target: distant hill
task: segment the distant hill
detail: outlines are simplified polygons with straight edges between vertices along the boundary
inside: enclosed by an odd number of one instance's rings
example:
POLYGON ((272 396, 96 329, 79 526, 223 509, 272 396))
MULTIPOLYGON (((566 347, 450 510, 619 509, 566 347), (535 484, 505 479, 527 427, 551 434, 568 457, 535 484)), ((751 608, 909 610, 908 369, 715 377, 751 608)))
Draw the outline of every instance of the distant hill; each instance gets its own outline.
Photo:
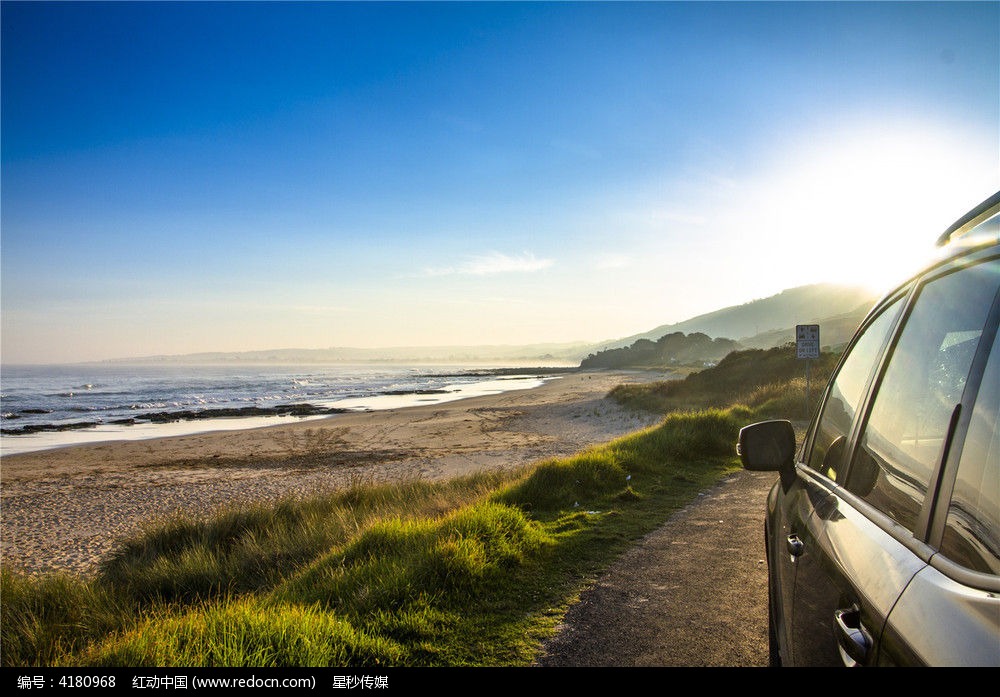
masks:
MULTIPOLYGON (((875 302, 864 302, 852 311, 810 322, 799 322, 809 324, 819 324, 821 342, 824 349, 838 350, 851 339, 854 333, 864 319, 875 302)), ((791 326, 784 328, 761 333, 751 337, 742 337, 739 342, 744 347, 750 349, 767 349, 783 345, 795 341, 795 328, 791 326)))
POLYGON ((642 339, 655 341, 666 335, 674 333, 702 333, 714 338, 732 338, 745 348, 768 348, 794 341, 794 327, 798 324, 819 324, 822 346, 839 346, 849 339, 867 312, 877 300, 877 296, 867 289, 831 284, 815 284, 786 290, 776 295, 725 308, 674 324, 663 325, 644 333, 598 345, 598 351, 627 347, 642 339))

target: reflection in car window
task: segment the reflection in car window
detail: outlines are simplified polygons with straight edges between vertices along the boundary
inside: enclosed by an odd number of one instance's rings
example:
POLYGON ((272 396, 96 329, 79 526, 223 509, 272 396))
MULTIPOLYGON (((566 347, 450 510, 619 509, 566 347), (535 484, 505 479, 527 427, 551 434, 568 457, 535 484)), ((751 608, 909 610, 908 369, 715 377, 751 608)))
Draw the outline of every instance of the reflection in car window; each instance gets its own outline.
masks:
POLYGON ((872 321, 854 344, 830 386, 830 390, 816 429, 812 450, 806 463, 809 467, 836 481, 845 438, 849 433, 853 419, 864 393, 866 385, 872 373, 876 359, 901 307, 901 301, 897 300, 872 321))
POLYGON ((981 334, 1000 282, 998 263, 987 263, 954 272, 928 283, 921 291, 891 356, 874 400, 846 486, 912 532, 933 470, 941 458, 953 411, 960 401, 981 334))
POLYGON ((995 339, 987 366, 980 387, 963 448, 941 547, 942 552, 952 560, 970 569, 1000 575, 1000 418, 1000 333, 995 339))

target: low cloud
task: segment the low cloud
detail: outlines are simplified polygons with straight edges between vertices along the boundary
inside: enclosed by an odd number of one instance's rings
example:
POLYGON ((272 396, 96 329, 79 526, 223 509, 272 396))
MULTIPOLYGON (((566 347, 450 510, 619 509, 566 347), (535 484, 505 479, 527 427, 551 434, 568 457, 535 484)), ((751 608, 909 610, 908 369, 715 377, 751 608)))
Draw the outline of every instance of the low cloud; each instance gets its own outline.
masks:
POLYGON ((429 276, 463 275, 482 276, 512 273, 527 273, 540 271, 552 266, 554 261, 547 259, 539 259, 533 254, 526 252, 518 256, 512 256, 497 252, 492 252, 488 254, 472 256, 457 266, 427 269, 425 273, 429 276))

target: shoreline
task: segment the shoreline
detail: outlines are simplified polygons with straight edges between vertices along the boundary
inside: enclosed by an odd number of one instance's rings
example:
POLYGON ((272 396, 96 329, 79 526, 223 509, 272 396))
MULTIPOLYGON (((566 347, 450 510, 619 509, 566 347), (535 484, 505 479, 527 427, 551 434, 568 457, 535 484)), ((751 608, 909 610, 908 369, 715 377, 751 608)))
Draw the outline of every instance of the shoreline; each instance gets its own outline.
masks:
MULTIPOLYGON (((398 408, 450 401, 520 389, 534 388, 548 380, 578 371, 580 368, 513 368, 505 367, 456 372, 429 373, 424 378, 454 378, 460 381, 431 388, 418 386, 378 390, 367 394, 344 395, 334 398, 313 396, 296 402, 290 394, 288 401, 261 399, 250 405, 245 404, 246 400, 234 400, 226 406, 179 406, 172 409, 117 409, 117 415, 103 416, 96 412, 88 419, 67 421, 64 417, 51 422, 20 424, 22 415, 51 414, 50 409, 30 408, 4 415, 0 436, 0 458, 14 454, 113 440, 138 440, 221 430, 235 430, 273 425, 343 413, 398 408)), ((72 411, 88 412, 87 408, 73 407, 72 411)))
POLYGON ((357 482, 391 482, 409 478, 442 479, 490 469, 511 469, 552 457, 563 457, 659 422, 659 416, 631 413, 606 398, 614 384, 668 379, 664 373, 639 371, 570 372, 536 387, 420 405, 369 411, 356 411, 261 428, 209 432, 129 441, 112 441, 7 455, 0 459, 0 493, 3 509, 0 531, 3 567, 30 573, 57 571, 90 573, 119 540, 139 533, 143 526, 177 513, 204 514, 222 506, 247 504, 336 490, 357 482))

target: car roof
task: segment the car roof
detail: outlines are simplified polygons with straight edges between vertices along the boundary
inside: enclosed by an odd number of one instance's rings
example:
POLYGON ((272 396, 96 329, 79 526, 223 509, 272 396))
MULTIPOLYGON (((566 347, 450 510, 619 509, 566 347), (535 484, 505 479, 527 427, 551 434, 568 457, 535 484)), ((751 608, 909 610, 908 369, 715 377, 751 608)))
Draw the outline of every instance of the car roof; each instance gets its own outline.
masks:
POLYGON ((966 236, 973 232, 978 233, 984 232, 995 237, 995 230, 1000 230, 1000 191, 998 191, 982 202, 951 225, 937 240, 937 246, 944 246, 958 238, 966 236))

